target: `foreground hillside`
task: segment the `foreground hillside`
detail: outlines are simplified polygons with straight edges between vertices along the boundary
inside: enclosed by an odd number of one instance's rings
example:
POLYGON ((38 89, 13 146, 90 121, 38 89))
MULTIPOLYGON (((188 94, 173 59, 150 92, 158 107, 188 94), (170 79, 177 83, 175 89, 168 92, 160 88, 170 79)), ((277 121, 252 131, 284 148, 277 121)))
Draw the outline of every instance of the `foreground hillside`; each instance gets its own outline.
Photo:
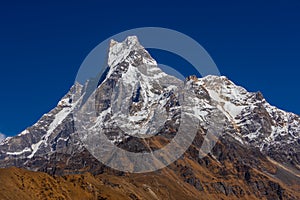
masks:
POLYGON ((256 153, 256 158, 253 156, 253 162, 258 164, 258 168, 253 168, 246 164, 247 160, 243 160, 243 157, 248 154, 255 154, 255 152, 243 151, 242 147, 238 145, 230 147, 219 142, 214 149, 214 153, 221 150, 225 153, 216 158, 209 156, 202 159, 197 159, 197 155, 195 151, 197 144, 194 144, 183 157, 165 169, 150 173, 135 174, 119 172, 106 168, 103 173, 94 175, 87 172, 81 174, 57 175, 52 175, 42 172, 35 172, 13 167, 12 168, 0 169, 0 199, 6 200, 21 199, 28 200, 43 199, 70 199, 74 200, 79 199, 110 199, 114 200, 121 199, 137 200, 168 199, 204 200, 223 199, 247 199, 251 200, 260 199, 277 200, 286 199, 295 200, 300 199, 299 186, 299 181, 296 174, 289 170, 283 168, 274 161, 271 162, 261 154, 256 153), (241 157, 231 157, 233 147, 241 157), (284 176, 285 182, 281 181, 284 176))

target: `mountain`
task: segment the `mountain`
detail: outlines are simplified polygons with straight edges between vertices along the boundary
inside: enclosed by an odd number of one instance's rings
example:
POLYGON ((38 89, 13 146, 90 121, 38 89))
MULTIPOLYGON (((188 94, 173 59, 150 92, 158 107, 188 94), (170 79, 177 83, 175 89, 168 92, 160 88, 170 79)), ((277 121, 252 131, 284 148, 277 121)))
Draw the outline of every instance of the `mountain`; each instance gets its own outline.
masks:
MULTIPOLYGON (((252 93, 235 84, 226 77, 208 76, 201 78, 189 75, 184 82, 165 73, 158 67, 156 62, 133 35, 122 42, 111 41, 108 53, 108 67, 102 78, 89 79, 85 84, 75 83, 54 109, 42 116, 38 122, 14 137, 7 138, 0 143, 0 167, 13 174, 10 179, 20 184, 20 176, 26 180, 23 190, 28 190, 26 183, 30 184, 30 176, 44 177, 56 188, 64 188, 74 180, 75 184, 80 182, 82 188, 86 189, 89 183, 97 191, 104 190, 111 194, 98 195, 98 199, 122 199, 122 195, 132 199, 270 199, 299 199, 300 173, 300 137, 299 116, 281 110, 270 105, 260 92, 252 93), (191 139, 191 145, 186 149, 177 148, 171 149, 178 154, 178 158, 162 156, 158 163, 150 159, 142 163, 126 154, 121 158, 126 170, 116 170, 118 156, 112 146, 132 152, 156 155, 156 151, 169 145, 180 134, 187 143, 191 139), (108 143, 101 139, 103 133, 109 139, 108 143), (9 167, 13 166, 39 172, 33 172, 9 167), (154 172, 134 174, 130 172, 145 172, 149 170, 154 172), (117 192, 121 196, 116 197, 112 195, 117 192), (210 139, 218 135, 219 140, 210 139), (176 161, 171 164, 168 163, 169 159, 176 161), (111 167, 104 166, 103 161, 111 167), (163 169, 162 164, 168 165, 163 169), (212 148, 207 150, 203 146, 212 148), (100 157, 102 162, 96 159, 100 157), (183 155, 179 153, 184 150, 183 155), (156 167, 160 170, 154 171, 156 167)), ((69 194, 61 195, 61 199, 75 199, 69 194)), ((37 187, 38 190, 45 191, 45 187, 37 187)), ((3 172, 0 179, 7 177, 3 172)), ((55 195, 63 191, 56 190, 55 195)), ((79 190, 85 195, 87 191, 79 190)), ((93 199, 94 195, 85 198, 93 199)))

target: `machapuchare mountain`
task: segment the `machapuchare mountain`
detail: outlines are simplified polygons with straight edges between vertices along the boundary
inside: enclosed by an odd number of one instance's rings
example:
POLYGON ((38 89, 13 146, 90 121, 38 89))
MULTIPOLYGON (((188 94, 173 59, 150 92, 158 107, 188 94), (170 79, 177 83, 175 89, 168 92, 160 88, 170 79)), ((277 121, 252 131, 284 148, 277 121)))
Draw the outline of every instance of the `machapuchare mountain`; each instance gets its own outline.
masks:
POLYGON ((108 67, 105 74, 96 85, 96 90, 91 92, 90 88, 96 84, 90 80, 83 85, 75 83, 54 109, 42 116, 39 121, 16 136, 7 138, 0 143, 0 167, 6 169, 0 169, 0 199, 14 199, 15 195, 19 198, 30 199, 176 199, 300 199, 300 120, 298 115, 286 112, 270 105, 259 92, 255 93, 248 92, 225 77, 211 76, 200 78, 191 76, 182 81, 165 73, 158 67, 156 62, 140 44, 134 35, 121 42, 111 41, 108 56, 108 67), (162 148, 171 141, 179 130, 181 120, 182 106, 179 93, 186 90, 191 95, 186 97, 191 103, 187 105, 193 118, 197 121, 197 134, 192 144, 184 154, 175 162, 163 169, 149 173, 136 174, 114 170, 101 163, 88 151, 83 143, 78 129, 85 129, 84 122, 80 128, 74 120, 74 112, 80 103, 88 114, 89 109, 95 110, 96 116, 85 115, 85 119, 93 121, 94 126, 86 132, 91 139, 101 130, 114 145, 132 152, 150 152, 162 148), (199 151, 209 128, 215 125, 215 116, 221 116, 223 126, 221 136, 211 152, 203 158, 199 158, 199 151), (88 100, 93 95, 94 102, 88 100))

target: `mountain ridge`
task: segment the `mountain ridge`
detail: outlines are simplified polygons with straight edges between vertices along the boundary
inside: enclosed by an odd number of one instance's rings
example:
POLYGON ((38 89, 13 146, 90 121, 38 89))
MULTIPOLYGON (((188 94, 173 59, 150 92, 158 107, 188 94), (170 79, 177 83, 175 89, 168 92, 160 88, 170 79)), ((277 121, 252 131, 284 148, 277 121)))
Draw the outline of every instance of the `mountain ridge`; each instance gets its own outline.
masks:
MULTIPOLYGON (((260 92, 252 93, 237 85, 224 76, 208 76, 201 78, 190 76, 183 82, 161 71, 156 62, 151 56, 139 43, 137 37, 132 36, 121 42, 111 41, 108 56, 109 69, 105 78, 95 85, 95 90, 89 91, 89 81, 84 85, 75 83, 54 109, 42 116, 38 122, 25 130, 15 137, 6 139, 0 143, 0 167, 4 168, 14 166, 55 175, 78 174, 89 172, 95 175, 100 174, 110 174, 123 177, 124 173, 107 167, 96 159, 92 151, 84 144, 85 142, 78 132, 83 131, 93 143, 99 132, 103 132, 112 143, 120 148, 133 152, 152 152, 169 144, 179 130, 182 117, 183 106, 187 106, 188 114, 200 124, 190 124, 191 127, 197 127, 197 132, 191 147, 175 162, 165 169, 157 171, 172 180, 167 174, 171 173, 176 180, 185 182, 200 193, 229 196, 235 198, 241 197, 239 192, 243 191, 243 198, 253 192, 255 198, 269 197, 271 191, 273 199, 280 199, 284 196, 288 199, 297 199, 297 193, 293 190, 288 189, 290 184, 297 189, 299 183, 296 175, 299 174, 300 154, 299 144, 300 120, 298 115, 285 112, 272 106, 265 100, 260 92), (216 129, 220 132, 219 139, 206 157, 199 158, 203 144, 206 140, 209 130, 212 126, 221 126, 216 129), (179 92, 187 91, 188 104, 181 104, 179 92), (84 113, 84 118, 75 119, 80 115, 73 114, 79 104, 84 113), (232 190, 238 186, 231 182, 227 184, 226 179, 238 181, 242 186, 236 192, 232 190)), ((128 158, 127 162, 133 162, 128 158)))

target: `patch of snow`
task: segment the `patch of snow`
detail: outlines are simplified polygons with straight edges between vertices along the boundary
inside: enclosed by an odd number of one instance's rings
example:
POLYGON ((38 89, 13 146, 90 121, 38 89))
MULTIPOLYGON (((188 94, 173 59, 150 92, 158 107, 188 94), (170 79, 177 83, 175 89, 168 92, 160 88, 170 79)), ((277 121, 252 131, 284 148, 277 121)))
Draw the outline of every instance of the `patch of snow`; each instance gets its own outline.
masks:
POLYGON ((255 131, 256 132, 250 133, 244 136, 244 137, 248 137, 251 141, 252 140, 258 137, 260 134, 261 127, 259 128, 255 131))
POLYGON ((39 143, 33 144, 31 145, 32 153, 28 156, 26 157, 28 158, 32 158, 38 150, 40 146, 44 141, 42 140, 38 142, 39 143))
POLYGON ((65 141, 65 142, 69 140, 69 137, 65 138, 59 137, 61 138, 58 138, 57 142, 63 140, 61 141, 65 141))
POLYGON ((248 106, 237 106, 234 104, 228 101, 226 102, 225 103, 224 108, 232 117, 234 119, 240 114, 243 109, 247 107, 248 106))
POLYGON ((219 94, 213 90, 209 89, 207 89, 208 93, 209 93, 210 97, 218 103, 217 108, 223 112, 229 120, 233 120, 240 114, 242 110, 246 108, 248 106, 238 106, 232 103, 228 100, 225 100, 219 96, 221 95, 219 94))
POLYGON ((243 140, 237 135, 233 135, 235 134, 227 133, 230 135, 236 140, 242 144, 245 144, 243 140))
POLYGON ((6 152, 7 155, 20 155, 26 152, 31 152, 31 149, 27 147, 21 151, 17 152, 6 152))
POLYGON ((1 141, 0 144, 1 145, 7 144, 13 137, 7 137, 1 141))
POLYGON ((30 132, 26 129, 19 134, 18 135, 18 136, 22 136, 28 134, 30 132))

